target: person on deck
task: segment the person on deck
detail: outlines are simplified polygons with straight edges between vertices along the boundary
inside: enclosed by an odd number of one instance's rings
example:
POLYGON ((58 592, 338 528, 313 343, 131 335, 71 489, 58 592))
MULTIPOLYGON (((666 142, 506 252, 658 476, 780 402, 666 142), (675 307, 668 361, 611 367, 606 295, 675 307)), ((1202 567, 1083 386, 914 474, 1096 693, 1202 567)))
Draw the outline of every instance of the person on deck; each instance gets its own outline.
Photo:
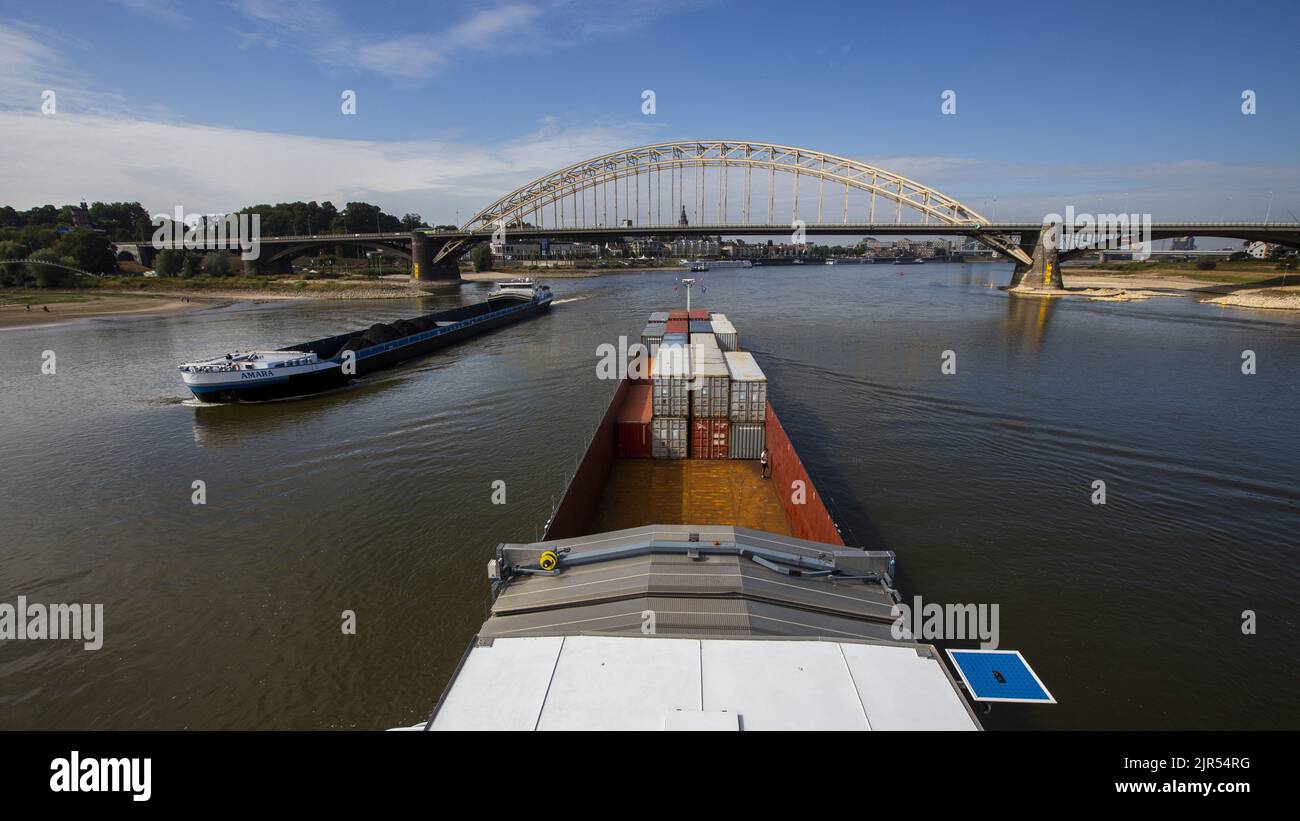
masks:
POLYGON ((764 447, 761 452, 760 457, 760 462, 762 474, 762 478, 765 479, 769 478, 769 470, 770 466, 769 461, 769 456, 766 447, 764 447))

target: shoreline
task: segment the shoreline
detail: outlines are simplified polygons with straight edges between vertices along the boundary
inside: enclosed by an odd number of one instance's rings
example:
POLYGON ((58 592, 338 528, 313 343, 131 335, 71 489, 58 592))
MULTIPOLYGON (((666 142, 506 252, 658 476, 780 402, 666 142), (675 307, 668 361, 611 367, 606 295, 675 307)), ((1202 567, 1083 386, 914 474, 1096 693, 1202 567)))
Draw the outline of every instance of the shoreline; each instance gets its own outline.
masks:
POLYGON ((1140 273, 1128 274, 1118 270, 1100 269, 1074 272, 1066 268, 1061 271, 1066 290, 1049 292, 1010 292, 1020 296, 1034 295, 1087 298, 1096 301, 1142 301, 1157 297, 1175 297, 1190 298, 1205 304, 1271 310, 1300 310, 1300 273, 1295 277, 1296 285, 1252 287, 1247 283, 1183 276, 1176 273, 1164 274, 1140 273))
MULTIPOLYGON (((19 296, 30 301, 30 310, 23 304, 0 304, 0 330, 56 326, 80 320, 100 318, 127 317, 169 316, 227 305, 230 300, 202 297, 159 295, 75 293, 59 291, 52 291, 47 293, 24 293, 19 296)), ((6 296, 0 291, 0 303, 6 296)))

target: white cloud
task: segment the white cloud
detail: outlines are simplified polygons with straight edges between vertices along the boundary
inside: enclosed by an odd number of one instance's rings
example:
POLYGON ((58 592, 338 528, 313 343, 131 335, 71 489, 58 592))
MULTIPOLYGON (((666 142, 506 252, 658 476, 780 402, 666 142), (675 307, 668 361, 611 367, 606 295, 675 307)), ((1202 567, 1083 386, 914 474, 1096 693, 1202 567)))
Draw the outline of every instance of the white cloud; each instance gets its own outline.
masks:
POLYGON ((0 143, 7 147, 0 161, 0 179, 5 180, 5 203, 21 209, 44 203, 62 204, 81 200, 139 200, 151 213, 170 212, 177 204, 194 213, 227 211, 256 203, 300 200, 371 201, 393 214, 417 211, 432 221, 453 222, 459 209, 461 221, 515 187, 566 164, 648 140, 644 124, 564 130, 550 124, 533 134, 494 145, 425 141, 373 141, 330 139, 225 128, 92 116, 63 115, 52 117, 16 112, 0 112, 0 143))
POLYGON ((117 4, 131 11, 148 18, 174 26, 187 26, 190 22, 190 18, 178 10, 175 3, 168 0, 112 0, 117 4))
MULTIPOLYGON (((616 25, 605 22, 611 10, 594 0, 542 0, 490 4, 441 29, 410 31, 412 20, 401 19, 402 35, 379 36, 360 33, 360 27, 369 21, 363 19, 357 23, 345 19, 323 0, 235 0, 233 8, 263 27, 266 44, 288 43, 326 65, 361 70, 396 80, 413 82, 431 77, 453 62, 454 56, 537 54, 582 44, 598 38, 629 35, 661 15, 688 6, 671 0, 660 2, 632 2, 618 9, 616 25)), ((245 36, 240 47, 245 49, 252 41, 245 36)))

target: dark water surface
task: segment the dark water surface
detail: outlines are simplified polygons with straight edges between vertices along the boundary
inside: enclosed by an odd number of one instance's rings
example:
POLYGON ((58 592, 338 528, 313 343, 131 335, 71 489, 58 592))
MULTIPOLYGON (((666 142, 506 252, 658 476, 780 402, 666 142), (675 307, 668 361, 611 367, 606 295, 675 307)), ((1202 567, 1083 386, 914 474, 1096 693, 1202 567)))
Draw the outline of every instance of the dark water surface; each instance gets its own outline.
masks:
MULTIPOLYGON (((0 642, 0 728, 380 728, 414 723, 426 716, 487 609, 486 563, 498 541, 533 540, 604 409, 612 386, 595 378, 596 346, 639 333, 649 311, 680 304, 669 273, 553 281, 559 301, 551 315, 494 333, 333 394, 299 401, 215 408, 188 407, 175 364, 232 348, 291 343, 482 298, 485 285, 457 285, 428 300, 241 305, 178 316, 86 321, 60 327, 0 331, 0 602, 102 602, 107 623, 104 649, 89 653, 73 642, 0 642), (343 610, 356 611, 358 635, 341 635, 343 610), (39 373, 44 350, 56 351, 57 375, 39 373), (507 505, 492 505, 492 481, 507 482, 507 505), (207 505, 191 505, 193 481, 206 482, 207 505)), ((1215 307, 1175 298, 1129 303, 1019 299, 985 285, 1009 278, 1004 265, 864 266, 841 265, 712 271, 695 303, 727 313, 772 379, 772 398, 801 454, 859 544, 898 551, 902 590, 934 602, 998 603, 1003 648, 1022 649, 1061 703, 1047 707, 998 706, 985 720, 992 727, 1173 728, 1300 727, 1300 550, 1300 315, 1215 307), (1258 375, 1240 373, 1244 349, 1257 353, 1258 375), (957 375, 940 374, 943 350, 957 353, 957 375), (1243 610, 1257 613, 1258 635, 1241 634, 1243 610), (1107 505, 1090 503, 1095 479, 1107 482, 1107 505)))

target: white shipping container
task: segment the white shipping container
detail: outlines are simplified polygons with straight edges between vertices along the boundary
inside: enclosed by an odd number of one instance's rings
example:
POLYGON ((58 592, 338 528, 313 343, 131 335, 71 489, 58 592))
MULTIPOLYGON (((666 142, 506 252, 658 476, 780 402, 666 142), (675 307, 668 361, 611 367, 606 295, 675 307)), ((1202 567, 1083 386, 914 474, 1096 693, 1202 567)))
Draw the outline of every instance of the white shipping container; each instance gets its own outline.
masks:
POLYGON ((724 352, 724 358, 728 369, 730 382, 729 387, 730 418, 737 422, 764 422, 766 417, 767 393, 767 379, 750 352, 724 352))
POLYGON ((734 326, 723 315, 715 314, 711 322, 713 333, 719 346, 725 351, 736 351, 738 344, 738 334, 734 326))
POLYGON ((730 380, 728 368, 721 352, 715 348, 692 345, 694 380, 690 389, 692 415, 696 417, 713 418, 728 418, 730 414, 729 388, 730 380))
POLYGON ((729 454, 732 459, 758 459, 764 446, 765 438, 765 424, 750 422, 731 422, 729 433, 729 454))
POLYGON ((687 418, 690 406, 689 389, 692 369, 688 345, 660 345, 653 359, 652 372, 653 396, 653 412, 655 416, 687 418))
POLYGON ((688 454, 688 421, 684 418, 654 417, 651 424, 652 457, 659 459, 686 459, 688 454))

